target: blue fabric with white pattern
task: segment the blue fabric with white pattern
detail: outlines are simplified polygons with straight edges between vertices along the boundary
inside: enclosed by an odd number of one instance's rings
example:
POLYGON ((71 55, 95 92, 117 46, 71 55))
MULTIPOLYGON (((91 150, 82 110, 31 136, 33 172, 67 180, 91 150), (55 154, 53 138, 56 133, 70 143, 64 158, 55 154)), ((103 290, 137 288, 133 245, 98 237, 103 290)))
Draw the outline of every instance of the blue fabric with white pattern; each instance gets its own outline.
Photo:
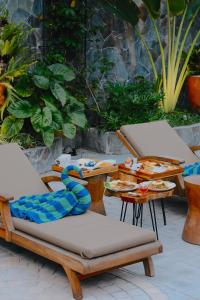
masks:
POLYGON ((57 220, 66 216, 73 215, 79 215, 85 213, 89 207, 91 203, 91 199, 90 195, 88 191, 85 187, 69 178, 68 173, 70 171, 74 171, 80 174, 80 177, 82 177, 82 172, 78 167, 74 166, 67 166, 63 171, 61 175, 61 180, 66 185, 66 189, 54 192, 29 196, 25 196, 21 197, 16 201, 10 203, 10 208, 12 216, 32 221, 38 223, 43 223, 57 220))

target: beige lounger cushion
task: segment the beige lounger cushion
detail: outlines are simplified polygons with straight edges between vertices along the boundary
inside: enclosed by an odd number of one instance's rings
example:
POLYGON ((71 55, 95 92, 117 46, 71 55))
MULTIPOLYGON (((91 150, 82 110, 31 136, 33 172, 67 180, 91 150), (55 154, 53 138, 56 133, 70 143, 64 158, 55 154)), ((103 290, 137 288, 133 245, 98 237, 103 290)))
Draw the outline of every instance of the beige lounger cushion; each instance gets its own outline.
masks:
POLYGON ((130 125, 125 125, 120 128, 120 132, 126 137, 128 141, 138 154, 140 156, 146 156, 150 155, 159 156, 169 157, 185 161, 185 163, 189 163, 199 161, 197 157, 184 142, 178 135, 174 129, 165 121, 158 121, 154 122, 140 124, 130 125))
MULTIPOLYGON (((65 255, 67 259, 66 262, 68 267, 71 268, 79 273, 84 274, 97 272, 105 269, 105 265, 108 269, 115 268, 121 264, 129 262, 134 262, 142 258, 151 256, 162 252, 162 246, 160 241, 151 242, 140 246, 128 249, 114 253, 91 259, 83 258, 79 255, 69 251, 61 248, 39 239, 17 230, 13 231, 18 237, 17 239, 15 235, 13 235, 13 239, 19 244, 19 239, 24 238, 42 246, 47 247, 48 249, 56 251, 59 254, 65 255)), ((26 247, 29 249, 29 246, 26 247)))
POLYGON ((85 258, 94 258, 127 249, 150 243, 156 240, 155 235, 152 231, 142 229, 138 227, 123 223, 101 215, 89 211, 81 216, 72 216, 61 219, 57 221, 40 224, 33 223, 25 220, 14 218, 13 219, 15 229, 22 231, 47 242, 49 242, 66 250, 76 253, 85 258))
POLYGON ((28 195, 44 193, 48 192, 47 188, 41 180, 39 176, 23 152, 17 144, 5 144, 0 146, 0 189, 1 195, 8 194, 13 196, 17 199, 23 195, 28 195))

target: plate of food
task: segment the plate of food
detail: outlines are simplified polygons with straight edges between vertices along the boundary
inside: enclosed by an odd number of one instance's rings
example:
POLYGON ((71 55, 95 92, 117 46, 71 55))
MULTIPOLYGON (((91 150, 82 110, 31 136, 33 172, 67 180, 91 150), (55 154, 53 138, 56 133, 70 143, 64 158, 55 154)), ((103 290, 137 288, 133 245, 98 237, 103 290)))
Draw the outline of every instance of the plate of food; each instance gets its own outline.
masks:
POLYGON ((157 191, 155 192, 164 191, 168 191, 175 188, 176 186, 176 184, 172 182, 168 181, 158 180, 154 180, 156 181, 149 181, 148 184, 148 190, 151 191, 157 191))
POLYGON ((129 181, 113 180, 114 181, 106 182, 105 184, 105 188, 107 188, 109 190, 116 192, 126 192, 135 190, 139 187, 138 186, 136 183, 129 181))
POLYGON ((142 165, 142 169, 148 171, 155 173, 159 173, 164 172, 167 170, 166 165, 162 164, 163 163, 159 163, 147 161, 145 162, 143 162, 142 165))

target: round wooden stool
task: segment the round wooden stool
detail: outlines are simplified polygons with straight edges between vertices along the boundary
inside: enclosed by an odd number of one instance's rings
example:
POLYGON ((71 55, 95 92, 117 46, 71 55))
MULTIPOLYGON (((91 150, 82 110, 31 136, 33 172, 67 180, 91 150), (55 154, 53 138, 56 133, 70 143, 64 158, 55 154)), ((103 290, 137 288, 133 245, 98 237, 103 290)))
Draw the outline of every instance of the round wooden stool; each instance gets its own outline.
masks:
POLYGON ((197 244, 200 245, 200 175, 194 175, 192 176, 186 177, 184 181, 185 183, 186 190, 188 201, 188 211, 187 216, 184 227, 182 236, 183 240, 193 244, 197 244))

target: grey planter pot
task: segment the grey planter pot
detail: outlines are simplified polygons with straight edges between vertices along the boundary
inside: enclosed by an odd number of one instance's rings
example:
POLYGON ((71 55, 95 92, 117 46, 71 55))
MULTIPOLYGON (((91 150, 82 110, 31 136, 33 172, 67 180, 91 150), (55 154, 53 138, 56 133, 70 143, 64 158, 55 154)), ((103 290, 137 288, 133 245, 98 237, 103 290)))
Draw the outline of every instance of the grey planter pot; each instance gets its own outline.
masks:
POLYGON ((64 150, 67 152, 72 150, 74 148, 76 149, 81 147, 82 143, 82 135, 80 131, 78 131, 78 132, 75 139, 71 140, 66 138, 62 136, 57 137, 54 142, 52 146, 49 148, 44 146, 40 147, 31 148, 24 150, 24 152, 38 173, 42 174, 50 171, 51 169, 52 164, 54 163, 56 158, 61 154, 62 154, 64 150))
POLYGON ((51 166, 55 161, 55 160, 63 151, 63 143, 62 138, 56 138, 53 144, 50 148, 43 146, 45 147, 39 147, 31 148, 24 150, 24 152, 32 164, 39 174, 42 174, 51 170, 51 166))

